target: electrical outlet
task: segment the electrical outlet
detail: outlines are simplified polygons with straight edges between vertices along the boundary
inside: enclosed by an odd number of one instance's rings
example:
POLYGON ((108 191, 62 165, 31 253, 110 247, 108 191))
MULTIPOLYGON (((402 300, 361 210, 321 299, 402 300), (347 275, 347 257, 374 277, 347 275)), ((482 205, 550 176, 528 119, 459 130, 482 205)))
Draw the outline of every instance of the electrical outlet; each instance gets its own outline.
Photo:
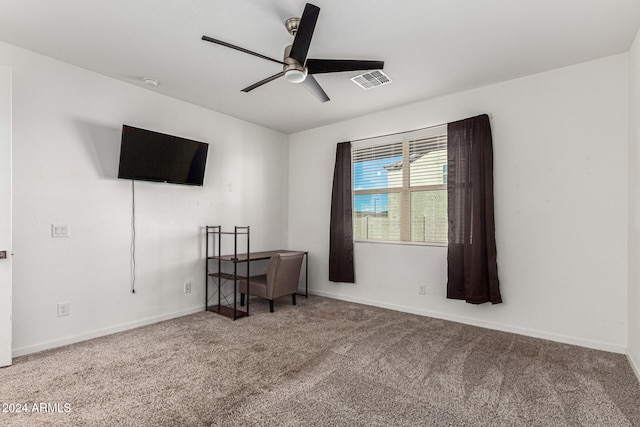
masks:
POLYGON ((51 227, 51 236, 54 237, 69 237, 70 235, 70 225, 68 224, 52 224, 51 227))
POLYGON ((58 317, 62 317, 69 316, 70 312, 70 306, 68 302, 64 303, 58 303, 57 306, 57 313, 58 317))
POLYGON ((421 295, 426 295, 426 285, 419 285, 418 288, 418 294, 421 295))
POLYGON ((191 291, 191 282, 188 282, 184 284, 184 293, 190 293, 191 291))

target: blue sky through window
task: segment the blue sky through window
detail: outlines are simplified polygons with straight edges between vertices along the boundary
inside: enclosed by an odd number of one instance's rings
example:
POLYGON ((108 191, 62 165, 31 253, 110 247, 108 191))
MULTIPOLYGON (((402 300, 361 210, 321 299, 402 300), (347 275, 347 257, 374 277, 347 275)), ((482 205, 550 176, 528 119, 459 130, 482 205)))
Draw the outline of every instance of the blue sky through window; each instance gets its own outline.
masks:
MULTIPOLYGON (((385 167, 402 160, 401 156, 390 157, 363 161, 354 163, 353 170, 353 174, 354 190, 361 190, 380 189, 387 188, 388 180, 388 172, 385 167)), ((388 194, 362 194, 354 196, 354 211, 376 213, 384 212, 388 210, 388 194)))

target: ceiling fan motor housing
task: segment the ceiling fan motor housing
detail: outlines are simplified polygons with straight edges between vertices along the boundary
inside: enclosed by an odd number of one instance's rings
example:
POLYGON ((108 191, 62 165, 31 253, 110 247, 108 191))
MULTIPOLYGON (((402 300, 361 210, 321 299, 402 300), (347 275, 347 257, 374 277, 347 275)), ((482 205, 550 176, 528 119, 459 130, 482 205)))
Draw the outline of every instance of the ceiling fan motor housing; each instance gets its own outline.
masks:
POLYGON ((284 54, 284 63, 283 70, 285 78, 290 82, 295 83, 300 83, 304 81, 307 75, 307 69, 296 60, 290 56, 292 45, 288 45, 285 49, 284 54))

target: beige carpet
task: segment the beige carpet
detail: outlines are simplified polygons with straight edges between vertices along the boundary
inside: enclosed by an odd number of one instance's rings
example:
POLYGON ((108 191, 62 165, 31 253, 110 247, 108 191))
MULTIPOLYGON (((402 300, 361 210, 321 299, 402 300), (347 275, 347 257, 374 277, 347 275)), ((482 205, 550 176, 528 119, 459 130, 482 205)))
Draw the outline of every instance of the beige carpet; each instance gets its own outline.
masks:
POLYGON ((218 315, 204 312, 89 341, 14 359, 14 365, 0 370, 0 401, 4 410, 14 409, 13 413, 0 412, 0 426, 10 426, 340 426, 640 426, 640 386, 624 356, 319 297, 311 297, 292 307, 287 297, 276 302, 275 313, 269 314, 267 302, 252 300, 252 316, 234 322, 218 315), (21 413, 9 404, 21 404, 21 413))

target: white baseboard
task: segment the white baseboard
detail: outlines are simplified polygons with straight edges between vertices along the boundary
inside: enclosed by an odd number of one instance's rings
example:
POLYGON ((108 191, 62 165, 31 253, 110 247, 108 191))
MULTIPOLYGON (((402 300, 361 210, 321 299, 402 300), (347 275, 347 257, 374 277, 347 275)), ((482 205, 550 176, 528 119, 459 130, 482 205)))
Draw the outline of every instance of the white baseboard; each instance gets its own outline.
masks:
POLYGON ((12 353, 12 357, 17 357, 45 350, 96 338, 155 323, 199 312, 204 310, 202 306, 198 306, 189 309, 144 319, 126 323, 103 329, 92 331, 78 335, 66 337, 64 338, 45 342, 34 345, 13 349, 12 353))
POLYGON ((631 366, 639 381, 640 381, 640 361, 634 358, 627 352, 627 357, 631 366))
POLYGON ((627 354, 627 348, 623 346, 613 344, 568 336, 542 331, 531 329, 516 327, 499 323, 479 320, 445 313, 393 304, 383 303, 377 301, 346 296, 329 292, 317 291, 310 291, 309 294, 373 306, 429 317, 452 321, 460 323, 528 336, 573 345, 616 353, 623 354, 627 354))

